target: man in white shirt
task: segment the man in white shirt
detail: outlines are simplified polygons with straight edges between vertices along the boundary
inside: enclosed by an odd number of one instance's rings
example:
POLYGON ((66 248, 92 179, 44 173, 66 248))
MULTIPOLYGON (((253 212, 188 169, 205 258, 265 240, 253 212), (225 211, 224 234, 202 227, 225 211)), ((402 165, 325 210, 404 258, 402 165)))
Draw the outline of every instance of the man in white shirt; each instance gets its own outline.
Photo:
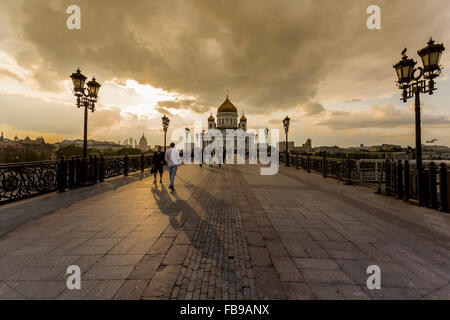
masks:
POLYGON ((170 149, 167 150, 165 154, 165 161, 168 163, 169 169, 170 182, 169 187, 173 192, 174 190, 174 181, 176 174, 178 166, 181 162, 181 158, 179 152, 175 147, 175 143, 171 143, 170 145, 170 149))

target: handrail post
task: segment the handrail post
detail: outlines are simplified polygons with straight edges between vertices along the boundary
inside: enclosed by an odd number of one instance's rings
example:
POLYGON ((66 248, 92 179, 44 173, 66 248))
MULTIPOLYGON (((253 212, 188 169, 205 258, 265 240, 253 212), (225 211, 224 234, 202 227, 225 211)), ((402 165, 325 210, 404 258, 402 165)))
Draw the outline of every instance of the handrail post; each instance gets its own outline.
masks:
POLYGON ((421 190, 422 194, 423 206, 430 206, 431 202, 430 195, 430 183, 429 185, 430 179, 430 172, 429 167, 425 169, 423 167, 422 170, 422 188, 421 190))
POLYGON ((142 152, 141 157, 141 172, 144 172, 145 165, 144 160, 144 155, 142 152))
POLYGON ((310 156, 311 155, 307 154, 306 163, 307 172, 309 173, 311 172, 310 169, 310 156))
POLYGON ((448 172, 447 167, 445 163, 441 163, 440 168, 439 183, 440 181, 440 206, 439 210, 444 212, 448 212, 449 207, 448 204, 448 197, 449 193, 448 184, 448 172))
POLYGON ((323 172, 323 177, 326 178, 327 176, 327 163, 326 156, 323 156, 322 162, 323 172))
POLYGON ((90 183, 94 181, 94 171, 93 173, 94 161, 93 156, 91 153, 89 156, 89 163, 88 178, 88 182, 90 183))
POLYGON ((69 165, 69 188, 74 188, 75 180, 75 157, 73 156, 71 156, 71 159, 69 165))
POLYGON ((99 173, 98 166, 98 160, 97 155, 94 155, 94 159, 93 164, 94 164, 93 169, 94 175, 93 173, 93 178, 94 182, 97 182, 98 180, 98 171, 99 173))
POLYGON ((62 156, 59 163, 58 170, 58 178, 59 176, 58 183, 58 191, 61 192, 65 192, 66 187, 67 175, 67 170, 65 158, 66 157, 62 156))
POLYGON ((397 162, 397 176, 396 191, 396 195, 397 199, 403 199, 404 195, 403 182, 403 167, 402 162, 403 161, 399 160, 397 162))
POLYGON ((82 180, 82 165, 80 156, 77 156, 76 159, 76 185, 79 186, 81 184, 82 180))
POLYGON ((297 152, 296 157, 296 169, 299 169, 299 155, 297 152))
POLYGON ((385 194, 386 196, 390 196, 391 194, 391 186, 392 188, 391 181, 391 167, 389 159, 386 159, 385 162, 385 194))
POLYGON ((104 156, 102 155, 100 156, 99 173, 99 182, 104 182, 104 156))
POLYGON ((351 161, 350 154, 347 154, 346 164, 347 168, 347 175, 346 180, 347 180, 345 184, 350 185, 352 184, 351 175, 351 161))
POLYGON ((404 200, 406 201, 410 199, 410 193, 411 189, 410 180, 410 167, 409 162, 410 161, 406 160, 404 162, 404 200))
POLYGON ((429 165, 429 184, 428 182, 429 188, 429 199, 430 207, 434 209, 438 209, 437 189, 436 172, 436 165, 433 161, 429 165))
POLYGON ((128 176, 128 158, 127 154, 125 154, 124 159, 124 163, 123 172, 124 176, 128 176))

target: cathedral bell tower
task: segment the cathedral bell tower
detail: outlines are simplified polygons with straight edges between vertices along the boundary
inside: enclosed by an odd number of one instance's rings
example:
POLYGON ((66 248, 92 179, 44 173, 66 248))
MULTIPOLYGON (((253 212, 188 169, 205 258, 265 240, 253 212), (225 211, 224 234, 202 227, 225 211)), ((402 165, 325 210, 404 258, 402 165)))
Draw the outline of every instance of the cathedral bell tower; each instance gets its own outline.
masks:
POLYGON ((244 114, 243 114, 241 118, 240 117, 239 128, 245 131, 247 131, 247 120, 244 114))
POLYGON ((211 129, 216 128, 215 118, 211 115, 213 114, 211 114, 208 119, 208 129, 211 129))

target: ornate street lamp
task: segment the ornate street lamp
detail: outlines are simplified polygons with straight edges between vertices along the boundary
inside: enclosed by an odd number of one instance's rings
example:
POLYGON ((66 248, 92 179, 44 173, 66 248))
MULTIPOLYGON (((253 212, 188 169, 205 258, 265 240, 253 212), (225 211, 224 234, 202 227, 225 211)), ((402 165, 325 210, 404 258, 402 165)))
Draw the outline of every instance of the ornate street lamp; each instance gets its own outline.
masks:
POLYGON ((99 90, 101 86, 95 79, 95 77, 87 83, 87 87, 85 87, 85 82, 87 77, 82 74, 78 67, 77 71, 70 76, 71 77, 74 89, 73 90, 76 97, 76 105, 78 108, 83 107, 85 108, 84 113, 84 130, 83 153, 83 158, 87 160, 87 130, 88 114, 88 110, 95 111, 95 104, 98 100, 98 96, 99 90))
POLYGON ((268 143, 268 139, 269 129, 267 128, 265 128, 264 133, 265 137, 266 151, 267 153, 269 150, 268 143))
POLYGON ((204 143, 203 139, 204 141, 205 130, 202 130, 202 132, 200 134, 201 149, 200 166, 201 167, 202 167, 204 159, 203 153, 204 151, 204 143))
POLYGON ((426 47, 418 51, 418 54, 421 58, 424 67, 415 68, 416 63, 413 59, 409 59, 406 55, 407 48, 402 51, 402 58, 398 63, 393 66, 396 71, 398 79, 397 83, 402 92, 402 101, 404 102, 413 97, 415 98, 415 121, 416 143, 416 164, 418 192, 420 205, 424 205, 424 183, 422 171, 422 156, 421 133, 420 106, 420 93, 427 93, 431 96, 436 89, 434 79, 440 75, 441 71, 441 67, 439 64, 442 53, 445 49, 443 44, 437 44, 430 38, 426 47), (417 76, 414 75, 418 72, 417 76))
POLYGON ((162 122, 164 134, 164 152, 166 152, 166 136, 169 125, 170 120, 169 119, 165 114, 162 118, 162 122))
POLYGON ((286 166, 289 166, 289 161, 288 144, 288 134, 290 123, 290 119, 287 115, 283 121, 284 129, 285 129, 286 139, 285 148, 287 149, 285 150, 286 156, 286 166))
POLYGON ((186 138, 185 142, 185 146, 183 152, 183 156, 184 156, 186 160, 190 158, 191 157, 191 153, 188 154, 188 150, 191 151, 189 147, 188 149, 188 143, 190 133, 190 129, 186 127, 185 130, 185 138, 186 138))

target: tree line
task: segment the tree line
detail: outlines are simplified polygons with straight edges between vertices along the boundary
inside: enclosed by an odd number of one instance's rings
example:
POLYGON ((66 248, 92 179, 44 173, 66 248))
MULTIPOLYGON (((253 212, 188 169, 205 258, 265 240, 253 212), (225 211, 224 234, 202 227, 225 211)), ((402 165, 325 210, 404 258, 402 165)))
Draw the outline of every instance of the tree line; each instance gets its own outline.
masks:
MULTIPOLYGON (((126 147, 116 150, 112 150, 112 149, 100 151, 99 149, 93 148, 88 148, 88 154, 100 156, 100 155, 107 156, 121 156, 126 154, 129 155, 135 155, 145 153, 150 153, 153 151, 149 150, 144 152, 139 149, 126 147)), ((83 148, 79 146, 73 145, 68 145, 58 149, 55 153, 58 159, 63 156, 67 158, 73 156, 78 156, 82 157, 83 153, 83 148)))

